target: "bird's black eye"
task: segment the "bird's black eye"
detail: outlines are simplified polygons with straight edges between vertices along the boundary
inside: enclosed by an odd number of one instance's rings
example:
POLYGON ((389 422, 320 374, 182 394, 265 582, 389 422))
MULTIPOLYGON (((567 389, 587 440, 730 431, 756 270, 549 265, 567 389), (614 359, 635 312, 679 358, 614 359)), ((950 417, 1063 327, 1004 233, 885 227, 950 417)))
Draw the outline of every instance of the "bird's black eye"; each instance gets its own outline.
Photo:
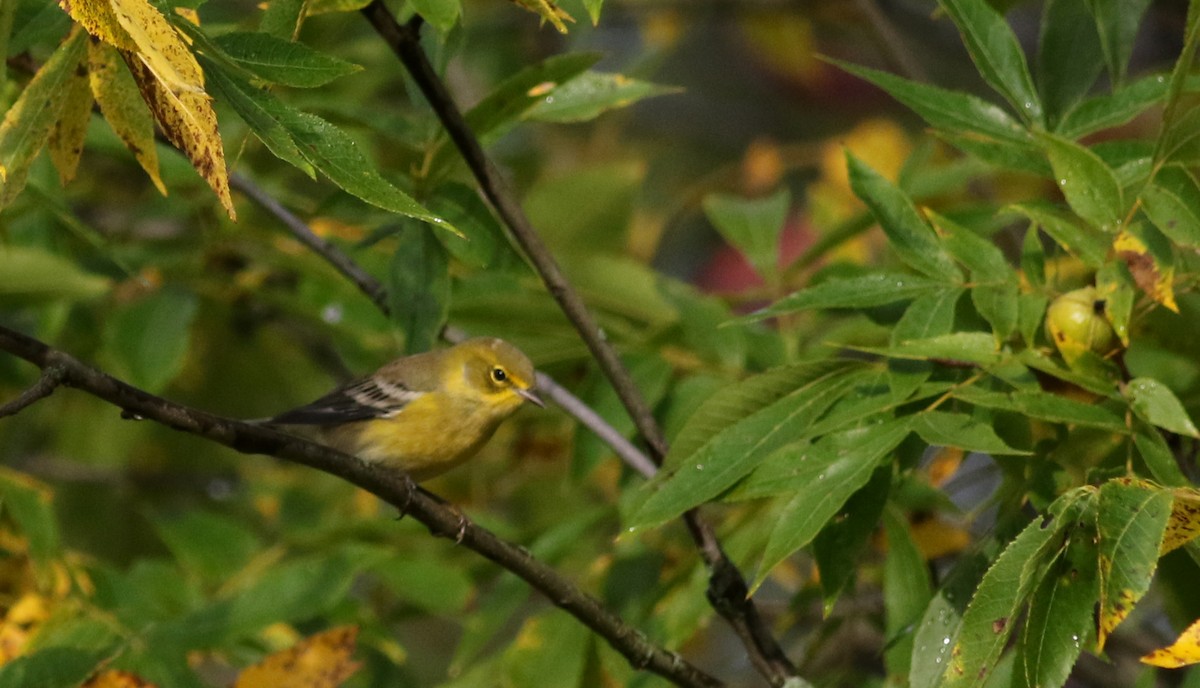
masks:
POLYGON ((502 383, 507 381, 508 377, 506 372, 503 368, 499 367, 494 367, 491 372, 491 379, 497 383, 502 383))

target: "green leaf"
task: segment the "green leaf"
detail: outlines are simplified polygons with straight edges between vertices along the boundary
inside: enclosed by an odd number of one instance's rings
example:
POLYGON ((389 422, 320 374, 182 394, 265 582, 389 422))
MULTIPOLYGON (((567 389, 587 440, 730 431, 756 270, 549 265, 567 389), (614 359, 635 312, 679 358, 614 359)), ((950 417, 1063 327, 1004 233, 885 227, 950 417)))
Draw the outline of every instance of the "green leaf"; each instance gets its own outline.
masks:
POLYGON ((1047 127, 1054 131, 1064 114, 1087 95, 1103 67, 1103 56, 1098 35, 1085 0, 1049 0, 1044 4, 1036 66, 1038 90, 1046 110, 1047 127))
POLYGON ((53 495, 48 487, 20 473, 6 470, 0 472, 0 504, 16 525, 18 530, 27 539, 30 556, 39 567, 45 567, 53 559, 59 556, 61 547, 58 521, 53 506, 53 495))
POLYGON ((707 196, 703 202, 703 209, 709 220, 725 240, 745 255, 758 274, 768 283, 772 284, 778 282, 778 264, 780 253, 780 238, 791 204, 791 195, 785 187, 769 197, 750 199, 714 194, 707 196))
POLYGON ((1200 433, 1179 400, 1169 388, 1154 379, 1142 377, 1130 380, 1126 387, 1126 395, 1133 411, 1140 417, 1152 424, 1178 434, 1194 437, 1200 437, 1200 433))
POLYGON ((1034 346, 1037 340, 1037 333, 1042 327, 1045 313, 1048 306, 1049 300, 1045 295, 1038 293, 1021 293, 1018 297, 1018 309, 1017 326, 1026 345, 1034 346))
POLYGON ((414 11, 432 26, 443 34, 447 33, 456 26, 462 11, 461 0, 408 0, 414 11))
POLYGON ((1050 515, 1035 519, 1003 551, 981 580, 971 601, 963 615, 959 633, 953 644, 943 676, 942 688, 977 688, 985 684, 1018 620, 1019 613, 1039 582, 1043 571, 1057 554, 1061 532, 1091 508, 1094 491, 1089 488, 1078 488, 1061 496, 1050 508, 1050 515))
POLYGON ((1020 317, 1020 288, 1015 284, 985 285, 971 288, 971 300, 978 312, 989 324, 997 341, 1002 342, 1008 339, 1017 328, 1020 317))
POLYGON ((746 316, 745 320, 752 321, 808 309, 863 308, 886 305, 900 301, 913 299, 945 288, 945 283, 914 275, 899 273, 878 272, 854 278, 835 279, 792 293, 769 306, 746 316))
POLYGON ((77 686, 103 667, 121 648, 123 640, 115 634, 111 624, 99 619, 82 616, 68 605, 69 614, 59 613, 38 629, 30 644, 23 649, 23 655, 15 658, 0 667, 0 688, 27 688, 31 686, 77 686))
POLYGON ((309 173, 313 167, 319 170, 341 189, 377 207, 422 221, 457 234, 456 229, 443 219, 435 216, 409 196, 382 177, 359 149, 357 143, 346 133, 317 116, 293 109, 268 92, 253 87, 228 71, 223 72, 220 65, 202 55, 200 59, 211 82, 275 155, 309 173))
POLYGON ((206 582, 218 584, 230 579, 260 550, 261 545, 254 533, 247 529, 243 523, 228 516, 201 511, 188 511, 172 517, 157 517, 153 519, 158 534, 185 570, 198 575, 206 582))
POLYGON ((931 411, 918 414, 915 418, 913 428, 930 446, 956 447, 964 450, 996 455, 1028 455, 1030 452, 1012 448, 997 436, 991 425, 983 422, 963 413, 939 411, 931 411))
POLYGON ((626 107, 646 98, 679 92, 677 88, 660 85, 616 74, 589 71, 570 80, 554 89, 551 93, 535 102, 525 113, 525 118, 536 121, 557 122, 579 122, 591 120, 608 110, 626 107))
POLYGON ((956 287, 943 289, 936 292, 919 297, 911 303, 892 330, 891 337, 892 345, 897 346, 911 340, 921 340, 950 333, 953 328, 956 306, 964 291, 956 287))
POLYGON ((1191 482, 1183 473, 1173 452, 1162 436, 1159 430, 1144 422, 1135 420, 1133 441, 1138 452, 1150 473, 1156 481, 1170 487, 1190 486, 1191 482))
POLYGON ((885 463, 878 467, 866 485, 847 500, 843 510, 828 523, 812 541, 812 551, 819 571, 825 614, 829 614, 841 593, 853 580, 858 568, 858 561, 870 543, 886 504, 892 481, 892 467, 885 463))
POLYGON ((703 402, 690 417, 672 443, 664 464, 668 468, 682 465, 718 433, 775 402, 809 381, 847 370, 847 364, 836 361, 822 361, 813 363, 798 363, 769 370, 733 384, 724 386, 703 402))
POLYGON ((189 292, 166 287, 116 311, 110 318, 104 331, 106 342, 105 350, 114 361, 115 367, 133 384, 154 393, 160 391, 180 373, 185 363, 191 336, 191 326, 198 307, 198 300, 189 292))
POLYGON ((1022 172, 1042 176, 1049 176, 1052 172, 1043 152, 1035 143, 1021 143, 974 134, 960 134, 951 131, 935 130, 934 134, 955 148, 991 166, 1004 170, 1022 172))
POLYGON ((526 112, 542 101, 559 86, 582 73, 599 61, 601 55, 596 53, 576 53, 551 57, 539 64, 526 67, 504 81, 481 101, 466 113, 466 120, 475 134, 486 141, 492 134, 504 131, 507 127, 523 118, 526 112))
POLYGON ((1090 227, 1080 225, 1068 218, 1048 208, 1030 205, 1013 205, 1008 209, 1023 215, 1043 230, 1061 246, 1069 252, 1078 257, 1089 267, 1098 268, 1106 262, 1109 243, 1106 237, 1090 227))
POLYGON ((450 236, 439 232, 437 236, 450 255, 469 266, 477 268, 485 268, 493 265, 506 253, 513 257, 515 262, 520 262, 513 253, 501 226, 475 189, 460 183, 453 182, 441 185, 428 202, 429 209, 461 231, 462 237, 450 236))
POLYGON ((556 610, 551 610, 526 620, 520 636, 523 641, 511 644, 504 654, 504 678, 495 684, 515 686, 560 686, 564 688, 582 688, 587 685, 585 671, 590 656, 591 636, 588 628, 569 615, 556 610))
MULTIPOLYGON (((852 432, 843 434, 827 451, 819 451, 817 444, 810 447, 805 444, 784 447, 767 459, 770 463, 789 464, 796 479, 786 492, 792 496, 775 514, 775 521, 751 588, 752 592, 764 581, 774 567, 813 539, 829 520, 834 517, 850 497, 867 483, 879 462, 892 449, 869 456, 860 456, 855 446, 859 437, 852 432)), ((884 432, 895 438, 895 446, 909 431, 906 420, 890 422, 884 432)), ((857 434, 864 437, 871 435, 868 427, 857 434)))
POLYGON ((582 0, 584 5, 587 10, 594 25, 598 24, 603 3, 603 0, 582 0))
POLYGON ((1134 42, 1144 14, 1151 0, 1086 0, 1094 18, 1111 81, 1119 85, 1124 79, 1134 42))
POLYGON ((213 38, 213 42, 239 65, 266 82, 288 86, 304 88, 321 86, 341 77, 362 70, 360 66, 312 49, 302 44, 259 32, 233 32, 213 38))
POLYGON ((881 88, 922 117, 933 127, 960 134, 972 132, 1004 141, 1027 142, 1031 140, 1029 134, 1022 125, 1001 108, 970 94, 916 82, 881 71, 826 58, 840 68, 881 88))
POLYGON ((297 35, 304 16, 304 10, 308 0, 272 0, 266 7, 259 25, 260 32, 285 40, 294 39, 297 35))
POLYGON ((1111 93, 1096 96, 1082 102, 1063 117, 1056 128, 1057 133, 1067 139, 1074 140, 1095 132, 1125 124, 1141 113, 1162 102, 1167 92, 1167 80, 1161 75, 1150 75, 1118 88, 1111 93))
POLYGON ((450 615, 461 613, 473 599, 476 591, 472 580, 464 569, 456 567, 446 562, 428 558, 413 558, 411 554, 403 551, 373 566, 371 570, 400 598, 412 605, 433 614, 450 615))
POLYGON ((14 245, 0 245, 0 299, 8 303, 41 303, 57 300, 73 301, 90 299, 105 293, 110 288, 110 281, 106 278, 83 271, 72 262, 62 257, 37 248, 14 245))
POLYGON ((1095 279, 1097 294, 1103 299, 1104 305, 1103 310, 1113 329, 1124 345, 1129 346, 1129 326, 1136 293, 1136 284, 1125 262, 1117 260, 1107 263, 1097 271, 1095 279))
POLYGON ((993 243, 970 229, 934 212, 928 212, 929 219, 942 235, 942 243, 954 258, 971 271, 973 282, 1006 283, 1015 279, 1013 267, 1000 249, 993 243))
POLYGON ((771 454, 728 495, 729 500, 754 499, 788 494, 833 484, 820 485, 831 473, 844 472, 848 468, 834 465, 851 458, 875 466, 893 451, 912 431, 911 423, 906 419, 889 419, 826 435, 814 443, 803 441, 788 445, 771 454))
POLYGON ((1105 232, 1115 232, 1120 228, 1125 208, 1122 198, 1121 186, 1114 173, 1095 153, 1082 146, 1071 141, 1051 134, 1040 134, 1039 138, 1045 147, 1057 184, 1074 212, 1097 228, 1105 232))
POLYGON ((302 153, 291 132, 281 123, 279 109, 269 98, 265 92, 250 85, 209 62, 205 62, 206 75, 210 84, 238 114, 254 133, 275 156, 299 169, 311 178, 315 178, 315 170, 302 153))
POLYGON ((955 23, 972 58, 985 81, 1008 100, 1022 117, 1033 123, 1044 123, 1042 107, 1019 42, 1003 17, 985 0, 938 0, 941 6, 955 23))
POLYGON ((940 588, 936 592, 927 606, 915 631, 909 678, 911 688, 936 688, 950 657, 950 651, 960 632, 963 614, 989 563, 981 553, 968 551, 960 557, 940 588))
POLYGON ((1089 644, 1094 632, 1094 608, 1099 595, 1096 552, 1093 543, 1095 529, 1089 525, 1082 528, 1071 527, 1065 552, 1055 563, 1034 592, 1020 640, 1020 654, 1027 686, 1063 687, 1083 647, 1089 644))
POLYGON ((885 619, 885 632, 888 642, 885 652, 885 663, 890 676, 906 676, 910 673, 916 627, 933 596, 928 565, 914 541, 906 518, 894 506, 884 511, 884 523, 888 546, 884 563, 882 584, 885 619))
POLYGON ((1097 521, 1100 590, 1098 650, 1103 649, 1107 637, 1128 614, 1149 588, 1159 556, 1160 549, 1174 499, 1171 490, 1128 478, 1121 478, 1107 482, 1100 487, 1097 521))
POLYGON ((1200 247, 1200 185, 1184 166, 1168 165, 1163 167, 1141 191, 1142 207, 1156 227, 1177 244, 1188 247, 1200 247))
POLYGON ((1125 419, 1100 405, 1082 402, 1050 392, 1034 392, 1022 391, 1007 393, 988 391, 972 385, 955 388, 952 393, 955 398, 981 407, 1015 412, 1031 418, 1035 418, 1052 423, 1096 428, 1119 433, 1126 432, 1125 419))
POLYGON ((827 371, 815 369, 797 381, 799 385, 786 395, 715 434, 699 449, 687 457, 673 461, 639 490, 646 497, 629 518, 629 527, 656 525, 675 517, 693 507, 715 498, 755 468, 773 451, 802 437, 810 424, 822 415, 846 390, 851 389, 868 372, 860 369, 837 368, 827 371))
POLYGON ((1156 162, 1168 161, 1186 144, 1200 135, 1200 130, 1195 121, 1200 114, 1194 94, 1187 93, 1187 81, 1193 70, 1196 52, 1200 45, 1200 13, 1194 4, 1190 4, 1184 34, 1184 44, 1170 77, 1160 133, 1155 146, 1154 158, 1156 162))
POLYGON ((850 183, 855 194, 867 204, 887 236, 892 247, 906 264, 928 276, 945 282, 958 283, 962 281, 961 273, 933 230, 921 217, 912 202, 905 193, 847 150, 846 154, 850 183))
POLYGON ((77 32, 57 49, 41 67, 6 113, 0 125, 0 209, 7 207, 23 190, 33 161, 48 139, 61 111, 68 92, 67 84, 72 79, 85 54, 87 40, 85 32, 77 32))
POLYGON ((997 362, 1000 357, 994 337, 990 333, 980 332, 955 332, 924 339, 909 340, 900 344, 886 348, 861 347, 862 350, 886 356, 919 360, 946 360, 987 365, 997 362))
POLYGON ((214 647, 251 636, 272 623, 301 622, 319 617, 335 606, 345 601, 351 587, 362 571, 391 556, 386 549, 347 542, 317 556, 293 560, 272 567, 244 587, 197 610, 151 627, 145 631, 146 646, 157 652, 167 652, 166 648, 194 649, 214 647))
POLYGON ((388 274, 387 289, 388 300, 393 320, 405 335, 405 349, 409 354, 430 350, 436 342, 447 319, 451 284, 448 261, 445 250, 428 229, 420 226, 410 226, 401 231, 388 274))

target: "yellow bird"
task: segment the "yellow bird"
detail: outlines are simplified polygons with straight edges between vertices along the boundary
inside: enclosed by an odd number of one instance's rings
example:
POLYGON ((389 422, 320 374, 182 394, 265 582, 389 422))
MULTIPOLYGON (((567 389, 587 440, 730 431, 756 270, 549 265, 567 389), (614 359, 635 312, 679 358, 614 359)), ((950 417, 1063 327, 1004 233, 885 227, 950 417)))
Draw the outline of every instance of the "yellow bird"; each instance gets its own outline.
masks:
POLYGON ((535 392, 535 369, 526 355, 514 346, 497 338, 474 338, 445 349, 407 356, 390 362, 371 375, 355 380, 304 406, 283 413, 265 422, 272 424, 318 427, 323 440, 333 448, 407 471, 418 482, 446 472, 473 456, 492 435, 500 423, 527 402, 545 406, 535 392))

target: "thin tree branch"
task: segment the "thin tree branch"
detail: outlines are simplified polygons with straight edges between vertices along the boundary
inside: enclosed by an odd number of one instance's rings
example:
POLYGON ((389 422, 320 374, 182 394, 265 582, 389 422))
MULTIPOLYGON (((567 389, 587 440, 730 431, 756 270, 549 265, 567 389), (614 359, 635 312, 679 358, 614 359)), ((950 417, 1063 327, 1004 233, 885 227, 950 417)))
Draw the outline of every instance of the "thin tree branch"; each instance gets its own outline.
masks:
POLYGON ((607 641, 635 667, 653 672, 681 686, 702 688, 722 686, 722 682, 687 662, 683 658, 650 642, 642 633, 605 608, 603 604, 523 549, 468 521, 461 513, 414 483, 405 473, 362 461, 354 457, 271 428, 214 415, 163 399, 112 377, 36 339, 0 326, 0 349, 36 365, 49 373, 42 378, 75 387, 118 407, 129 417, 153 420, 174 429, 201 437, 244 453, 263 454, 305 465, 341 478, 368 491, 424 524, 436 536, 452 539, 514 573, 607 641))
POLYGON ((613 347, 608 344, 603 332, 581 299, 571 287, 553 256, 547 249, 508 189, 500 174, 488 158, 427 58, 419 42, 419 21, 404 27, 400 25, 381 0, 373 0, 362 12, 404 65, 429 101, 478 182, 483 193, 533 264, 551 294, 581 334, 592 355, 596 358, 655 457, 659 460, 666 454, 666 442, 650 410, 613 347))
MULTIPOLYGON (((293 235, 353 283, 385 314, 391 314, 383 285, 336 245, 317 236, 310 226, 250 179, 240 174, 230 174, 230 184, 284 224, 293 235)), ((543 371, 537 371, 537 382, 540 394, 554 402, 609 446, 626 464, 646 477, 652 476, 658 470, 654 462, 585 403, 543 371)), ((441 337, 453 343, 466 339, 468 334, 457 328, 446 326, 441 337)))
POLYGON ((64 372, 60 367, 45 367, 38 380, 15 399, 0 406, 0 418, 16 414, 25 408, 50 395, 62 383, 64 372))
MULTIPOLYGON (((660 465, 667 452, 666 439, 633 380, 580 297, 575 292, 485 151, 421 48, 419 31, 422 21, 418 14, 406 25, 400 25, 381 0, 374 0, 361 12, 398 57, 439 118, 475 178, 481 190, 540 275, 547 288, 600 365, 649 448, 654 463, 660 465)), ((781 686, 798 673, 777 642, 751 598, 744 578, 722 549, 710 525, 693 509, 684 514, 684 521, 710 569, 708 597, 715 610, 728 621, 741 640, 757 670, 774 686, 781 686)))
POLYGON ((295 237, 328 262, 339 272, 353 283, 366 295, 386 314, 390 314, 386 291, 378 281, 335 245, 319 236, 302 220, 255 183, 241 174, 235 173, 229 175, 230 186, 244 194, 283 223, 295 237))

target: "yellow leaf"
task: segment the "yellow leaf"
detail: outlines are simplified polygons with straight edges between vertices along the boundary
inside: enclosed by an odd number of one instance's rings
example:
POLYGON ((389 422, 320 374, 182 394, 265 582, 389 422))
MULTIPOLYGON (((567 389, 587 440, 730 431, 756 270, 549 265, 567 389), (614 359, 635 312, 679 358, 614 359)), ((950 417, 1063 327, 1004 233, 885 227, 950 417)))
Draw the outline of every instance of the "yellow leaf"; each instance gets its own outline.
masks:
POLYGON ((1200 535, 1200 490, 1193 488, 1177 488, 1174 492, 1174 500, 1170 517, 1168 521, 1160 551, 1160 555, 1170 552, 1188 543, 1200 535))
POLYGON ((1125 261, 1138 287, 1157 302, 1177 313, 1179 312, 1173 291, 1174 265, 1163 266, 1153 255, 1144 241, 1127 229, 1121 231, 1114 241, 1113 248, 1119 258, 1125 261))
POLYGON ((1149 665, 1165 668, 1178 668, 1200 662, 1200 621, 1196 621, 1181 633, 1174 643, 1170 646, 1158 649, 1143 656, 1140 661, 1149 665))
POLYGON ((218 130, 216 116, 205 93, 174 92, 161 83, 148 65, 133 54, 122 53, 151 110, 167 138, 188 157, 193 166, 215 192, 231 219, 236 219, 231 197, 221 141, 218 130))
MULTIPOLYGON (((209 96, 204 92, 204 76, 199 64, 181 35, 161 13, 146 0, 60 0, 64 8, 91 33, 120 50, 150 109, 168 139, 187 155, 192 164, 215 192, 232 220, 236 218, 231 199, 222 146, 209 96)), ((139 145, 134 154, 151 147, 139 145)), ((162 190, 161 181, 156 179, 156 185, 162 190)))
POLYGON ((49 140, 49 153, 52 161, 59 173, 60 179, 64 185, 74 178, 82 153, 88 124, 90 120, 93 99, 89 88, 86 67, 86 55, 81 55, 64 87, 65 94, 60 115, 51 132, 49 140))
POLYGON ((52 127, 58 119, 66 98, 66 88, 72 78, 83 54, 85 39, 82 32, 74 32, 38 71, 6 114, 0 126, 0 167, 4 172, 0 185, 0 208, 7 206, 24 188, 29 168, 50 135, 52 127))
POLYGON ((93 676, 80 687, 83 688, 155 688, 156 685, 128 671, 114 670, 107 670, 93 676))
POLYGON ((202 71, 194 56, 178 32, 163 15, 146 0, 111 0, 113 10, 121 27, 129 34, 136 46, 135 55, 152 71, 159 82, 173 93, 204 94, 204 80, 202 71))
POLYGON ((90 34, 111 45, 124 50, 135 50, 137 46, 131 37, 121 26, 109 0, 60 0, 59 4, 74 20, 85 28, 90 34))
POLYGON ((273 688, 277 686, 287 686, 295 688, 335 688, 347 680, 357 669, 359 664, 351 660, 356 647, 357 627, 345 626, 332 629, 305 639, 288 649, 271 655, 258 664, 243 671, 235 682, 235 688, 273 688))
POLYGON ((104 117, 114 132, 125 144, 148 175, 161 194, 168 194, 160 175, 154 133, 154 120, 142 97, 137 85, 124 65, 117 50, 108 44, 93 39, 89 42, 88 59, 88 73, 92 93, 104 117))
POLYGON ((574 23, 573 17, 559 7, 551 0, 509 0, 517 5, 540 16, 543 21, 549 21, 559 32, 565 34, 568 30, 563 20, 574 23))

